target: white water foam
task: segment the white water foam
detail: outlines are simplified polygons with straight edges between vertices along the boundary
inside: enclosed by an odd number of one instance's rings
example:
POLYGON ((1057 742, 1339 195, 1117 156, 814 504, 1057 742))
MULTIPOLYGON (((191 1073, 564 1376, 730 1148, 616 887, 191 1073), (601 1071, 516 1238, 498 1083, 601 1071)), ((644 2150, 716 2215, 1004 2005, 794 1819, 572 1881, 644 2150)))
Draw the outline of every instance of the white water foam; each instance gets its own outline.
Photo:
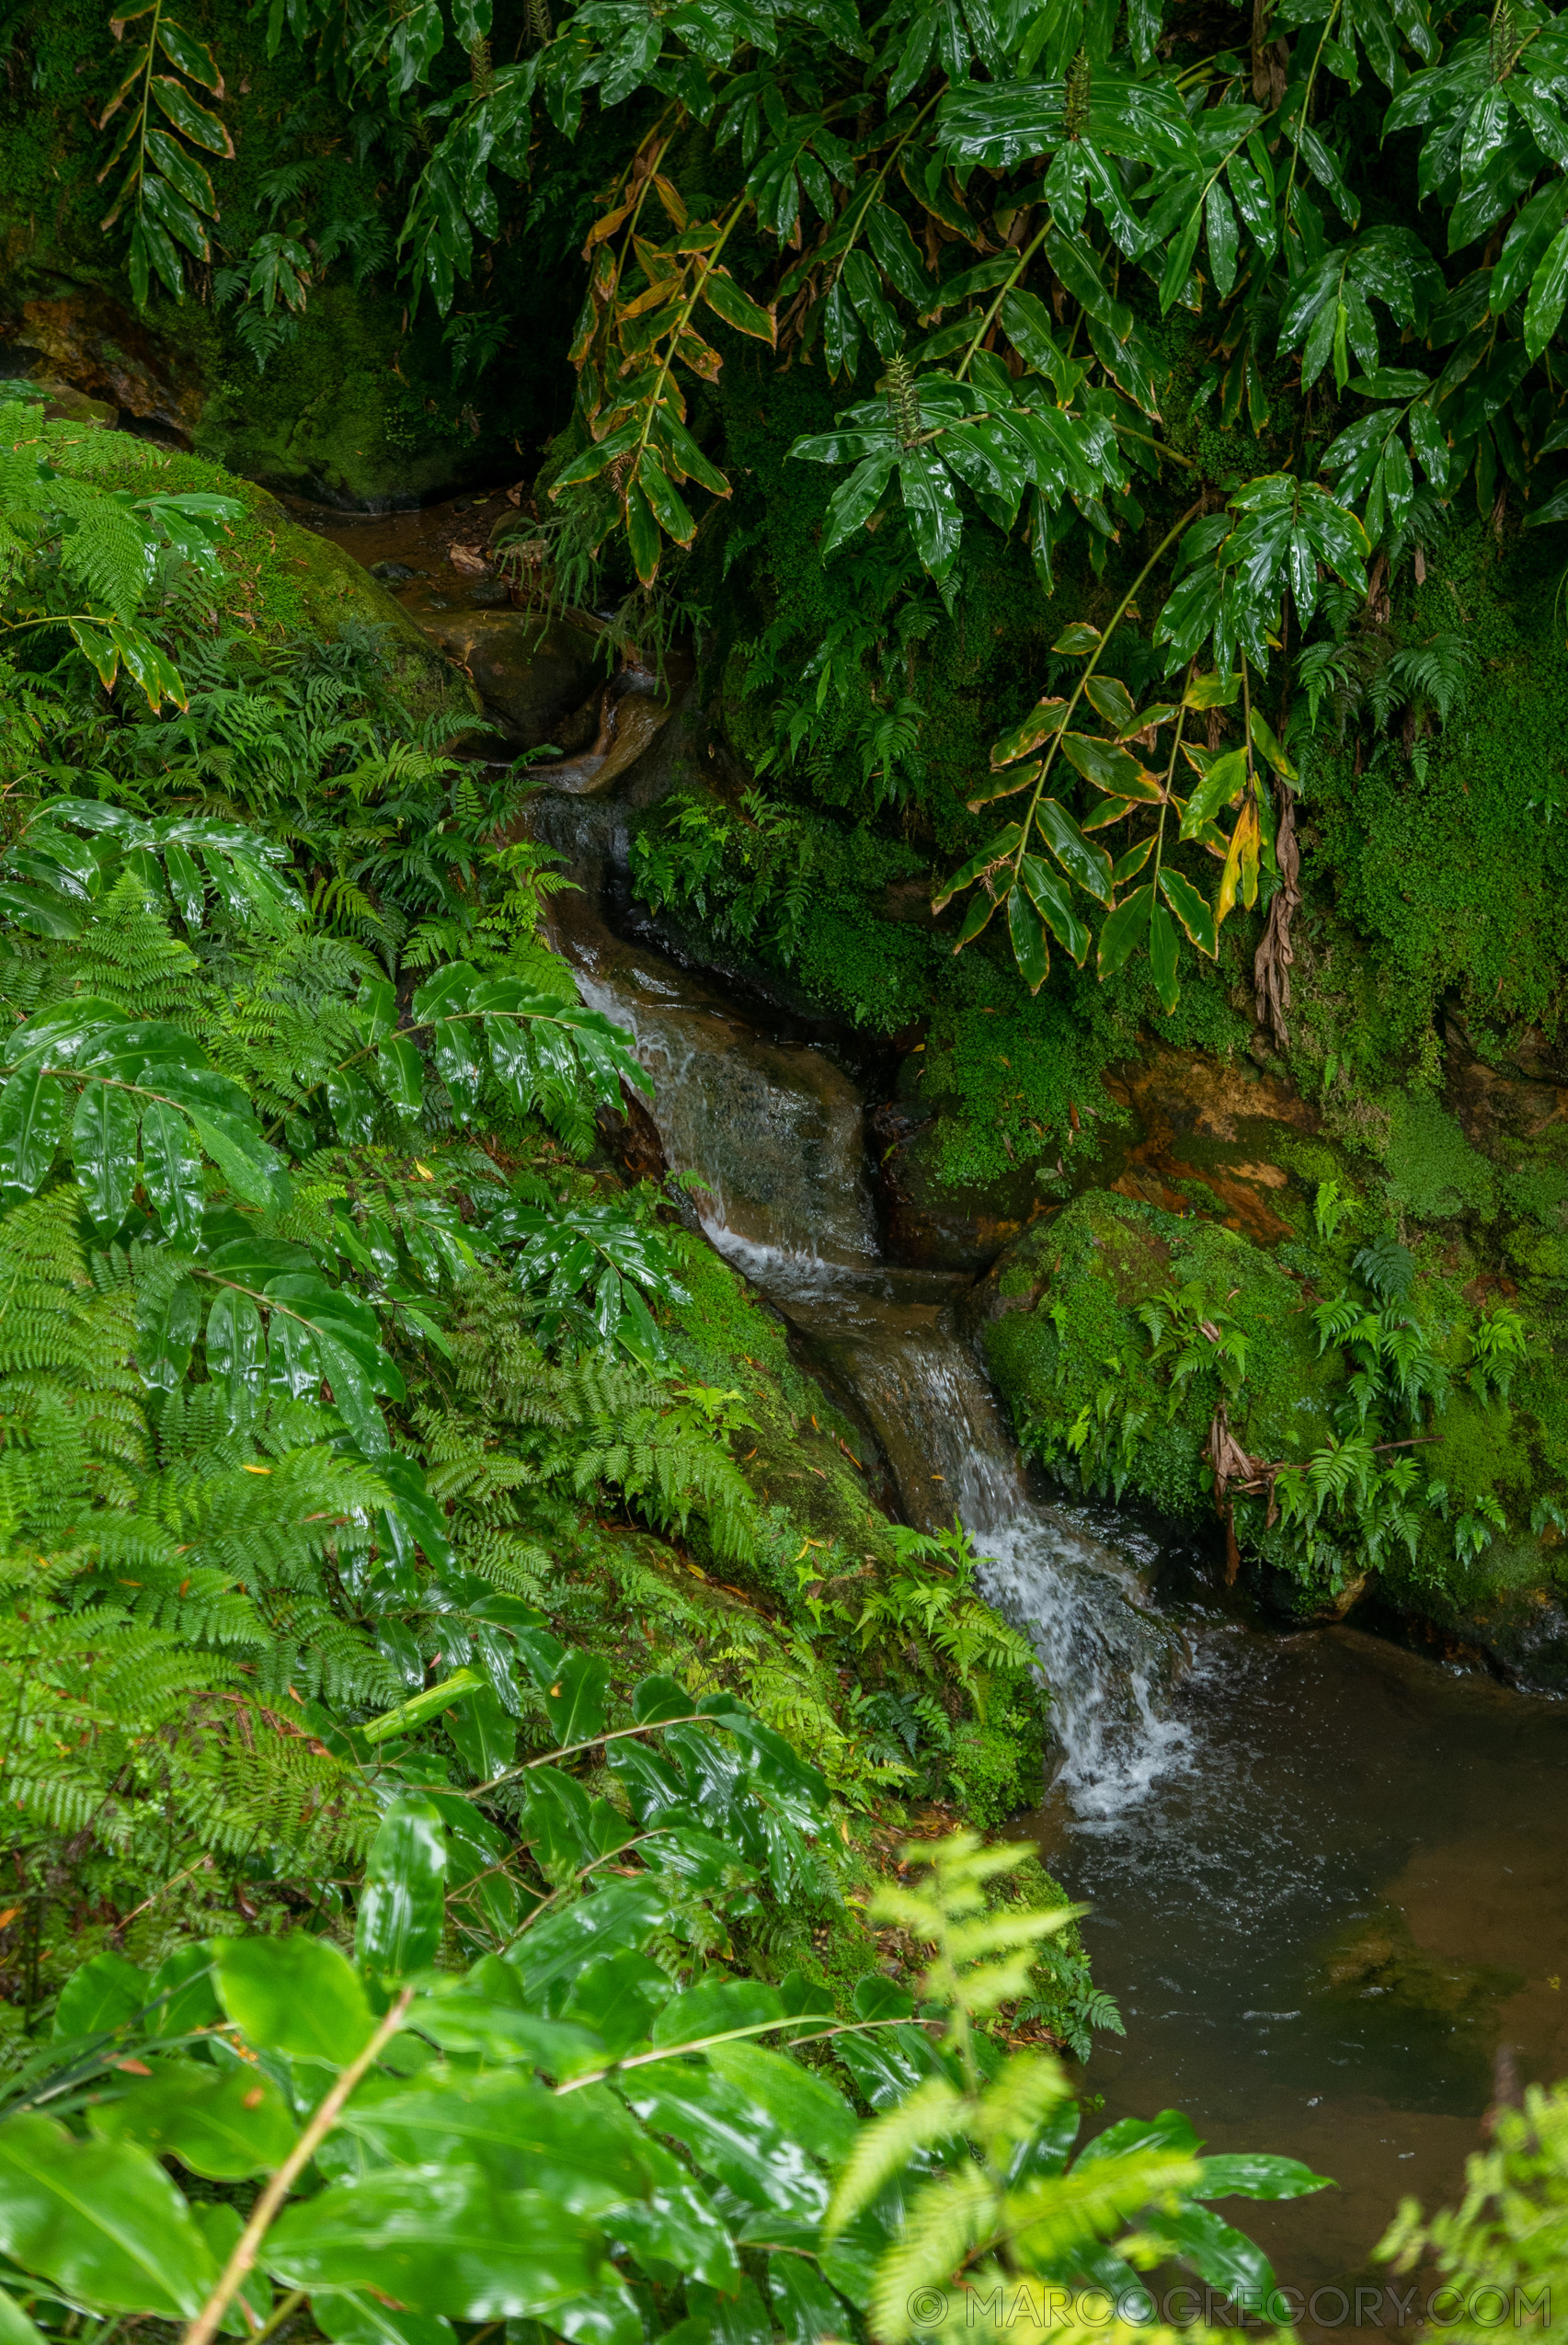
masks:
POLYGON ((989 1600, 1035 1644, 1062 1754, 1057 1779, 1084 1829, 1106 1823, 1139 1801, 1187 1756, 1192 1736, 1164 1708, 1164 1696, 1189 1659, 1184 1642, 1158 1615, 1127 1557, 1063 1509, 1038 1505, 1028 1494, 1015 1447, 976 1355, 942 1306, 962 1279, 901 1269, 881 1260, 865 1157, 863 1099, 846 1076, 818 1051, 765 1037, 711 989, 641 945, 628 948, 580 915, 559 941, 578 969, 584 998, 630 1032, 655 1085, 654 1116, 670 1171, 696 1172, 705 1185, 692 1200, 709 1239, 815 1344, 854 1394, 882 1444, 910 1520, 929 1529, 960 1519, 985 1558, 979 1581, 989 1600))

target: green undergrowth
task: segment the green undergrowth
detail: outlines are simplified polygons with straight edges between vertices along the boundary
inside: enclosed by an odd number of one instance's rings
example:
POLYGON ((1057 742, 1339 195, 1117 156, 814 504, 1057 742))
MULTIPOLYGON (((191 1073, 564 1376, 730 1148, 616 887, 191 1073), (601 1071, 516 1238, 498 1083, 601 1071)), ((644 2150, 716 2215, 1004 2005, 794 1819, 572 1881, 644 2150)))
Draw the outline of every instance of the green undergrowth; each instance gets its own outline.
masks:
POLYGON ((993 1280, 985 1349, 1026 1447, 1071 1488, 1137 1496, 1172 1517, 1198 1523, 1218 1505, 1208 1446, 1219 1412, 1246 1459, 1288 1470, 1275 1481, 1276 1504, 1235 1487, 1222 1493, 1242 1554, 1283 1572, 1304 1605, 1335 1595, 1370 1565, 1387 1599, 1424 1617, 1457 1622, 1526 1590, 1566 1586, 1559 1493, 1568 1468, 1568 1382, 1557 1354, 1565 1330, 1560 1287, 1534 1280, 1505 1298, 1451 1228, 1398 1237, 1369 1204, 1324 1173, 1304 1233, 1268 1251, 1222 1225, 1092 1189, 1018 1241, 993 1280))
MULTIPOLYGON (((780 1325, 650 1185, 629 1186, 595 1149, 592 1118, 637 1072, 540 939, 551 855, 498 844, 527 782, 455 767, 400 702, 398 671, 372 630, 349 625, 334 644, 290 631, 297 587, 263 517, 235 523, 212 582, 168 575, 138 615, 183 663, 182 698, 155 715, 125 676, 109 694, 75 660, 7 672, 4 1094, 0 1094, 0 1670, 12 1688, 11 2026, 33 2027, 85 1958, 124 1944, 150 1962, 229 1921, 329 1927, 349 1908, 376 1813, 360 1763, 401 1705, 420 1731, 402 1762, 455 1806, 560 1739, 561 1676, 622 1713, 650 1673, 693 1704, 734 1701, 822 1769, 830 1821, 812 1887, 744 1894, 704 1956, 850 1987, 868 1961, 852 1895, 912 1815, 995 1824, 1039 1783, 1047 1712, 1026 1646, 974 1594, 971 1551, 892 1525, 868 1495, 853 1430, 791 1359, 780 1325), (246 588, 258 591, 268 624, 236 627, 246 588), (545 1690, 527 1693, 511 1652, 520 1639, 545 1690)), ((1071 1940, 1030 2015, 1081 2051, 1104 2015, 1071 1940)), ((549 1798, 474 1825, 500 1874, 553 1847, 549 1798)), ((624 1802, 591 1748, 559 1799, 624 1802)), ((186 492, 204 482, 200 460, 177 458, 155 477, 186 492)))

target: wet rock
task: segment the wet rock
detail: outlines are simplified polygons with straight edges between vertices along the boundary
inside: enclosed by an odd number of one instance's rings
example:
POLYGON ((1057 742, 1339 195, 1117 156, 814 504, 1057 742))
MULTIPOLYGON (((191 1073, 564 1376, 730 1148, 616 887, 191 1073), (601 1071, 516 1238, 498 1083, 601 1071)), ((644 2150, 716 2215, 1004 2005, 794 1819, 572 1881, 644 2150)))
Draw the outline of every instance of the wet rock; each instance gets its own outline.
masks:
POLYGON ((1047 1207, 1032 1172, 1025 1170, 984 1184, 956 1184, 944 1177, 939 1161, 940 1134, 932 1112, 897 1100, 876 1107, 870 1127, 874 1161, 877 1162, 887 1252, 899 1264, 931 1269, 972 1272, 987 1270, 1047 1207))
POLYGON ((1312 1176, 1293 1175, 1290 1160, 1305 1153, 1295 1144, 1320 1133, 1319 1115, 1288 1081, 1211 1056, 1153 1046, 1143 1058, 1117 1069, 1105 1086, 1131 1117, 1125 1139, 1114 1135, 1093 1175, 1094 1184, 1175 1214, 1204 1213, 1267 1247, 1290 1235, 1316 1184, 1312 1176))
POLYGON ((602 680, 596 634, 564 618, 543 619, 536 613, 507 608, 445 610, 431 597, 418 614, 429 639, 470 678, 487 708, 500 720, 508 738, 520 748, 538 748, 551 742, 569 754, 589 749, 600 728, 602 680))
POLYGON ((177 436, 179 444, 189 446, 201 419, 204 397, 197 381, 183 376, 170 352, 150 334, 144 323, 109 296, 83 287, 24 301, 16 318, 13 340, 42 362, 30 371, 57 379, 79 393, 144 421, 155 421, 177 436))
POLYGON ((615 678, 597 699, 599 720, 593 739, 580 754, 559 764, 543 764, 533 769, 535 777, 550 788, 575 795, 601 795, 610 791, 652 744, 672 715, 670 701, 647 692, 626 688, 627 679, 624 674, 615 678))
POLYGON ((418 578, 424 574, 411 566, 395 560, 385 560, 370 566, 369 575, 384 584, 390 585, 402 584, 418 578))

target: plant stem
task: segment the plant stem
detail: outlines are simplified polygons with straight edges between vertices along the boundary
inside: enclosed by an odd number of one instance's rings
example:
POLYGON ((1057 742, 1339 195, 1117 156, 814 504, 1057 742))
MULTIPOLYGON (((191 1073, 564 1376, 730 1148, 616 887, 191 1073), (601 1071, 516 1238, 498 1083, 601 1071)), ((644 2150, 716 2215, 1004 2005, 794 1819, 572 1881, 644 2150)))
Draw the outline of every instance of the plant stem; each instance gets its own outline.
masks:
POLYGON ((291 2292, 282 2298, 267 2320, 251 2334, 246 2345, 264 2345, 264 2340, 271 2337, 307 2298, 308 2291, 301 2289, 291 2292))
POLYGON ((255 2263, 263 2238, 317 2147, 334 2127, 349 2098, 395 2033, 398 2031, 414 1997, 414 1987, 406 1987, 357 2058, 342 2071, 320 2104, 292 2150, 264 2189, 212 2295, 186 2330, 181 2345, 211 2345, 225 2311, 255 2263))
POLYGON ((1046 237, 1053 224, 1052 217, 1048 217, 1032 241, 1022 251, 1013 270, 999 288, 991 303, 982 317, 960 364, 955 371, 955 380, 963 380, 979 347, 999 312, 1001 305, 1046 237))
POLYGON ((1290 205, 1300 152, 1300 139, 1307 128, 1307 120, 1316 76, 1326 42, 1339 12, 1342 0, 1333 0, 1316 50, 1299 112, 1296 135, 1292 142, 1292 155, 1281 212, 1282 236, 1288 236, 1290 230, 1290 205))
POLYGON ((1202 508, 1198 499, 1182 514, 1148 559, 1121 601, 1083 669, 1048 747, 1022 825, 1019 842, 1013 860, 1013 875, 1014 883, 1030 839, 1035 815, 1058 748, 1089 681, 1141 586, 1165 553, 1202 508))

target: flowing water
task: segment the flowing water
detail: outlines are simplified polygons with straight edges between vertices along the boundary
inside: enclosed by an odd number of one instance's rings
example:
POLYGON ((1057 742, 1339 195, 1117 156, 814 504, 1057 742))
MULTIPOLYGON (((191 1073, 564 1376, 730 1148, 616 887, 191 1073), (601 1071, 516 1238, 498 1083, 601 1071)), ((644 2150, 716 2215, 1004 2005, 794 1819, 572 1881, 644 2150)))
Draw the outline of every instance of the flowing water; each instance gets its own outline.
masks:
POLYGON ((556 940, 572 958, 584 999, 631 1032, 656 1088, 652 1111, 671 1172, 700 1176, 694 1207, 712 1241, 808 1337, 856 1398, 885 1451, 910 1520, 928 1528, 960 1518, 990 1561, 982 1577, 988 1597, 1034 1642, 1054 1697, 1062 1758, 1059 1779, 1082 1813, 1116 1813, 1185 1751, 1189 1733, 1161 1699, 1185 1657, 1183 1641, 1155 1611, 1128 1561, 1059 1509, 1038 1505, 1027 1494, 1013 1442, 972 1349, 954 1326, 950 1298, 966 1281, 883 1264, 866 1163, 864 1099, 850 1079, 818 1050, 763 1036, 704 984, 647 948, 614 938, 579 900, 566 899, 556 920, 556 940))
MULTIPOLYGON (((1402 2192, 1451 2197, 1494 2093, 1494 2056, 1506 2046, 1523 2081, 1568 2074, 1568 1713, 1342 1628, 1263 1636, 1215 1608, 1199 1583, 1171 1603, 1168 1541, 1105 1513, 1041 1504, 1029 1492, 984 1375, 953 1313, 962 1279, 895 1268, 880 1258, 859 1090, 821 1050, 776 1035, 651 948, 611 935, 585 897, 556 898, 555 934, 589 1001, 631 1031, 657 1088, 653 1112, 670 1169, 701 1177, 694 1206, 714 1243, 768 1295, 853 1394, 882 1446, 910 1520, 928 1527, 960 1516, 988 1557, 987 1593, 1034 1642, 1054 1699, 1061 1764, 1028 1830, 1066 1887, 1092 1908, 1083 1927, 1098 1983, 1119 1999, 1128 2032, 1099 2037, 1088 2082, 1105 2100, 1098 2123, 1176 2104, 1217 2148, 1266 2148, 1303 2157, 1340 2190, 1242 2215, 1290 2286, 1368 2282, 1361 2325, 1404 2325, 1392 2303, 1373 2304, 1368 2254, 1402 2192)), ((1308 2307, 1310 2327, 1353 2324, 1356 2301, 1329 2288, 1308 2307)))

